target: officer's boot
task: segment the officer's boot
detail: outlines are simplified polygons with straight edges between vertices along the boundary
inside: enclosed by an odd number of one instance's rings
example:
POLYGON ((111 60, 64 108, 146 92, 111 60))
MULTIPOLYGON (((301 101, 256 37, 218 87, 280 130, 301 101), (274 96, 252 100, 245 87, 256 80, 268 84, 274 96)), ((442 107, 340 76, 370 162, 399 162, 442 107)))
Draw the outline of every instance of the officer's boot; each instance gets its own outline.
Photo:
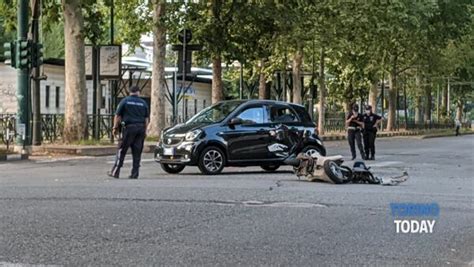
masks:
POLYGON ((107 175, 114 178, 118 179, 119 177, 120 171, 120 167, 114 166, 111 171, 107 172, 107 175))
POLYGON ((138 168, 136 169, 132 169, 131 174, 129 177, 131 179, 137 179, 139 175, 139 171, 138 168))

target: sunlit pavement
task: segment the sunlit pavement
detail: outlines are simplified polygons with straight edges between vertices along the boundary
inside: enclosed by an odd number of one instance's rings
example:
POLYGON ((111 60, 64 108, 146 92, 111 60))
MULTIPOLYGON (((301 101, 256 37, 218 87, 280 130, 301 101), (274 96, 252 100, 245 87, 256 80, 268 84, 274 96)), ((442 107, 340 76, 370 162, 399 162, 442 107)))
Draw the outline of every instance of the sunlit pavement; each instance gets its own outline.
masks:
MULTIPOLYGON (((86 158, 38 158, 25 162, 0 163, 0 264, 103 265, 263 265, 373 264, 472 265, 474 248, 473 175, 474 136, 467 136, 431 139, 399 138, 377 140, 377 160, 368 162, 377 176, 398 175, 406 169, 410 175, 409 182, 393 187, 356 184, 336 185, 299 181, 287 167, 276 173, 266 173, 257 168, 227 168, 221 176, 202 176, 195 167, 186 168, 181 175, 164 174, 149 154, 144 155, 140 180, 110 179, 104 173, 111 167, 112 157, 86 158), (396 233, 389 203, 439 203, 440 213, 432 234, 396 233)), ((327 142, 328 153, 349 156, 347 142, 327 142)), ((128 162, 122 172, 123 177, 127 177, 131 166, 128 162)))

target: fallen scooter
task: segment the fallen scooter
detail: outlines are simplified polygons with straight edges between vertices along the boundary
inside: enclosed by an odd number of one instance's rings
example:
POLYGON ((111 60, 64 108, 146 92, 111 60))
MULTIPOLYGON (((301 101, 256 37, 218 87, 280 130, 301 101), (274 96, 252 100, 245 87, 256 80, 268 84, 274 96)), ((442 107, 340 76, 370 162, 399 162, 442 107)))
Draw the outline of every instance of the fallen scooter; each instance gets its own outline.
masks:
POLYGON ((374 176, 369 167, 366 166, 364 162, 355 162, 352 168, 343 165, 344 160, 341 155, 332 156, 308 155, 301 153, 295 156, 294 151, 298 151, 298 149, 304 142, 309 133, 304 132, 302 133, 296 130, 288 130, 288 128, 282 128, 281 131, 287 131, 293 141, 292 147, 288 156, 285 160, 285 163, 294 167, 294 172, 298 178, 304 177, 310 181, 322 181, 335 184, 356 183, 362 183, 386 185, 397 185, 408 180, 408 174, 405 170, 401 176, 384 178, 374 176))

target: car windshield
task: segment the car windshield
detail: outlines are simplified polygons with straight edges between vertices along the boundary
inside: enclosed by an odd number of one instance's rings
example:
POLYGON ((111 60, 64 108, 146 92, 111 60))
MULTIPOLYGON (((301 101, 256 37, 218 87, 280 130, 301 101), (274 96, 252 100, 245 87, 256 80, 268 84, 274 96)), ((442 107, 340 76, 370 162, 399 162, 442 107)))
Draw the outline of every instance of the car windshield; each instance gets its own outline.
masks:
POLYGON ((228 114, 230 114, 238 106, 244 102, 240 101, 228 101, 224 102, 218 103, 207 108, 198 113, 186 122, 187 124, 192 123, 216 123, 220 122, 226 118, 228 114))

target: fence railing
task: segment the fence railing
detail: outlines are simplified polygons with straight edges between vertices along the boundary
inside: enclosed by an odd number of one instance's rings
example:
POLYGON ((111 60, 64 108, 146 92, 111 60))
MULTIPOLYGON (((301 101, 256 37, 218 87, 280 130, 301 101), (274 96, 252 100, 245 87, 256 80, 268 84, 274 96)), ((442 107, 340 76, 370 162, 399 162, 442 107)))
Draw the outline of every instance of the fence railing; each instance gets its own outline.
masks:
POLYGON ((11 114, 7 113, 8 114, 0 114, 0 141, 4 144, 6 145, 7 150, 9 149, 10 145, 11 145, 15 142, 16 132, 16 118, 15 114, 11 114))
MULTIPOLYGON (((42 114, 41 117, 42 143, 54 143, 62 140, 64 121, 64 114, 42 114)), ((88 115, 87 126, 88 139, 92 139, 94 135, 94 121, 99 122, 99 139, 112 141, 113 139, 112 129, 113 125, 113 114, 102 114, 95 117, 92 115, 88 115)), ((16 135, 16 114, 0 114, 0 141, 4 144, 9 144, 13 143, 16 135)), ((454 128, 454 122, 449 121, 445 122, 416 123, 412 120, 405 121, 403 118, 400 118, 394 130, 402 130, 443 129, 454 128)), ((325 133, 336 133, 345 131, 345 118, 344 114, 337 114, 332 117, 325 119, 325 133)), ((181 123, 185 122, 185 118, 179 117, 177 119, 177 123, 181 123)), ((167 117, 167 125, 173 125, 171 117, 167 117)), ((467 123, 462 125, 462 127, 470 128, 470 124, 467 123)))

